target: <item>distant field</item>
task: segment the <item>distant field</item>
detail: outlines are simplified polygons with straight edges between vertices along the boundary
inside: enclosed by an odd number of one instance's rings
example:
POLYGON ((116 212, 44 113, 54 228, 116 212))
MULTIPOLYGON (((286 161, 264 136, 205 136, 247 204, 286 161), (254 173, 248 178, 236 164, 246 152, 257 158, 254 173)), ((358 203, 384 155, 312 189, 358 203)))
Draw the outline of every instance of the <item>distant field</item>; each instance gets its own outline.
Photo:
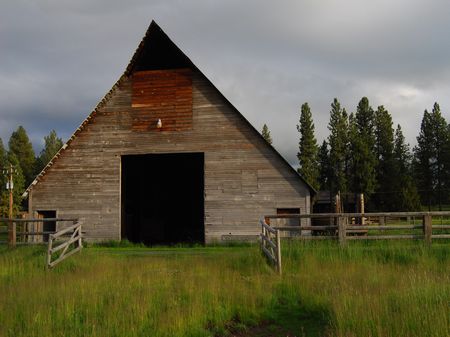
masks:
POLYGON ((24 247, 10 251, 0 247, 0 336, 241 336, 378 336, 441 337, 450 335, 450 243, 446 241, 427 247, 421 242, 354 242, 343 249, 333 242, 283 243, 283 277, 278 277, 266 263, 257 246, 176 248, 155 249, 139 248, 89 248, 48 272, 44 270, 44 252, 42 248, 24 247))

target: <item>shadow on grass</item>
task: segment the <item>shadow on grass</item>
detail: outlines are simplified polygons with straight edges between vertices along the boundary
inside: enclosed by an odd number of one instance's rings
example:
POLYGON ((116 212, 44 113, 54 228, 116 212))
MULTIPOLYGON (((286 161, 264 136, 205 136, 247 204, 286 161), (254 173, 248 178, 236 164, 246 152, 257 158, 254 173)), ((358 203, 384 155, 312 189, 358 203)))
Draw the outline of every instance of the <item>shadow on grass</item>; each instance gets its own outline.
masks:
POLYGON ((216 337, 318 337, 325 336, 329 330, 330 325, 333 320, 333 315, 331 310, 326 304, 317 302, 311 299, 305 298, 299 294, 295 294, 280 288, 276 291, 276 295, 273 303, 262 316, 262 319, 256 324, 249 322, 242 322, 239 317, 235 317, 232 321, 225 325, 224 331, 214 331, 216 337))

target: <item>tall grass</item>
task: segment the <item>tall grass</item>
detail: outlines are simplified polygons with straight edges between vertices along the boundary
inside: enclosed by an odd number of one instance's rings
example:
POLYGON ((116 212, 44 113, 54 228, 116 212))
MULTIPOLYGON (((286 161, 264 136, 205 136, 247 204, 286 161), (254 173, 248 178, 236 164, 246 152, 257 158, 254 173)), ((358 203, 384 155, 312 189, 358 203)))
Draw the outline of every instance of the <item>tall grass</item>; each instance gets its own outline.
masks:
POLYGON ((378 242, 352 243, 347 247, 341 248, 329 242, 285 245, 284 251, 286 276, 282 285, 293 292, 289 297, 322 303, 331 314, 329 335, 336 336, 450 336, 450 283, 449 262, 450 252, 448 244, 427 247, 421 243, 401 242, 378 242))
POLYGON ((236 329, 262 325, 274 331, 288 331, 298 336, 449 336, 449 305, 450 301, 449 244, 427 247, 420 243, 353 243, 344 248, 329 242, 290 243, 283 242, 283 277, 277 276, 267 264, 256 246, 248 247, 179 248, 173 251, 139 248, 116 251, 112 248, 89 248, 48 272, 43 269, 45 255, 43 249, 27 247, 13 250, 0 249, 0 336, 225 336, 236 329))

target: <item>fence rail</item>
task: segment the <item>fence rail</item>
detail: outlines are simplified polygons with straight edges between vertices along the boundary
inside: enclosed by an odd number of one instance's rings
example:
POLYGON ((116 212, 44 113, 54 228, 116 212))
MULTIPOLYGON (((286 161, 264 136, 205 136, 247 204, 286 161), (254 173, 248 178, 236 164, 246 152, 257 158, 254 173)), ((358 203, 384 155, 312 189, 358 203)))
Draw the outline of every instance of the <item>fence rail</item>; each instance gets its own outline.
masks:
POLYGON ((270 261, 276 266, 281 275, 281 233, 296 234, 301 235, 288 235, 289 237, 302 240, 338 240, 341 245, 345 245, 347 241, 360 240, 381 240, 402 239, 423 240, 429 244, 435 239, 450 239, 450 212, 416 212, 338 213, 295 214, 275 215, 266 215, 259 221, 262 229, 261 240, 261 249, 270 261), (271 221, 280 219, 303 219, 310 220, 307 225, 302 225, 300 221, 298 226, 271 225, 271 221), (329 219, 330 225, 311 225, 311 219, 329 219), (436 222, 440 220, 440 224, 433 224, 433 217, 436 222), (416 225, 416 219, 420 219, 421 223, 416 225), (309 231, 309 235, 305 235, 305 231, 309 231), (400 224, 406 220, 407 224, 400 224), (443 224, 444 220, 448 224, 443 224))

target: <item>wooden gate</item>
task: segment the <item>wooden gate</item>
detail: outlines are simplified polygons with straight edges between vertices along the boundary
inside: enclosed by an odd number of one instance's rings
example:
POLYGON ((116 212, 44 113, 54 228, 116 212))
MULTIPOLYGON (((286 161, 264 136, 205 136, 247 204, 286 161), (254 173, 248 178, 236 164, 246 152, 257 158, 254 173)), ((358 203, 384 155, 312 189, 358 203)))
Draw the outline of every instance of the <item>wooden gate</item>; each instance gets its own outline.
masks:
POLYGON ((69 227, 49 235, 48 247, 47 256, 47 268, 52 268, 59 263, 68 257, 78 252, 82 249, 82 239, 81 224, 77 223, 69 227), (62 241, 60 240, 69 234, 72 234, 69 238, 55 247, 53 245, 58 241, 62 241))

